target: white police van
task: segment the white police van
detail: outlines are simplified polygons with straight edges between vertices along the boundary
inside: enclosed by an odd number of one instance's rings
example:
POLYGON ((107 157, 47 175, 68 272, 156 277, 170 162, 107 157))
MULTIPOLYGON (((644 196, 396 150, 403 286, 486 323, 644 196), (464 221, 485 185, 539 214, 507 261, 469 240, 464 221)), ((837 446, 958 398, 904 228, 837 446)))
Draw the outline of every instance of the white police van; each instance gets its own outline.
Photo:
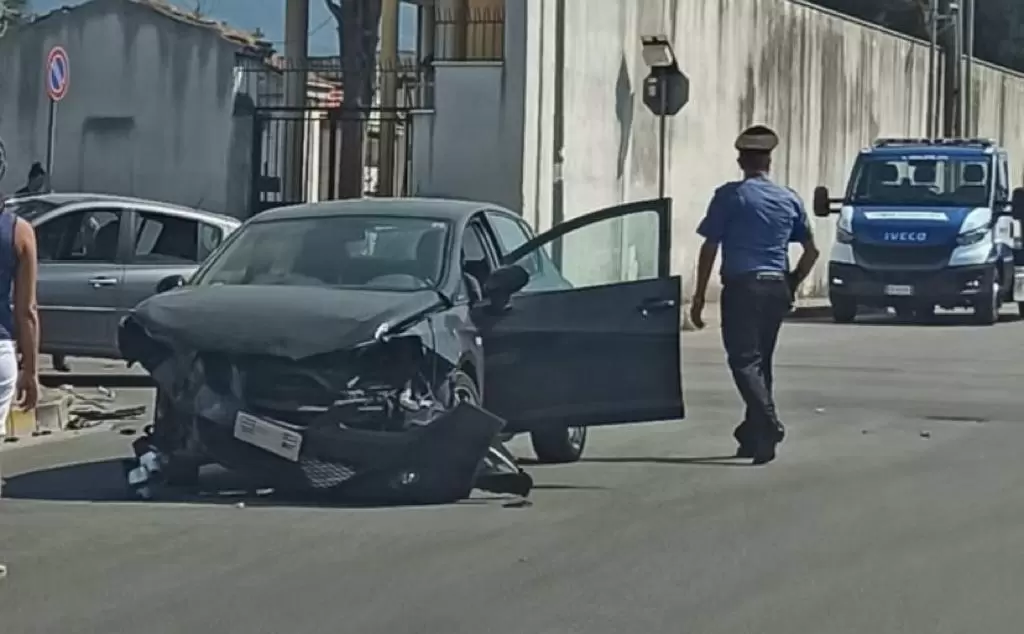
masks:
POLYGON ((860 308, 893 308, 904 318, 929 317, 936 308, 973 308, 975 320, 983 325, 996 323, 1001 303, 1015 300, 1024 315, 1024 266, 1021 256, 1020 221, 1024 205, 1024 188, 1011 191, 1007 151, 987 139, 881 139, 859 153, 843 198, 832 199, 826 187, 815 188, 813 205, 815 216, 824 217, 837 212, 836 237, 829 263, 829 294, 835 322, 853 322, 860 308))

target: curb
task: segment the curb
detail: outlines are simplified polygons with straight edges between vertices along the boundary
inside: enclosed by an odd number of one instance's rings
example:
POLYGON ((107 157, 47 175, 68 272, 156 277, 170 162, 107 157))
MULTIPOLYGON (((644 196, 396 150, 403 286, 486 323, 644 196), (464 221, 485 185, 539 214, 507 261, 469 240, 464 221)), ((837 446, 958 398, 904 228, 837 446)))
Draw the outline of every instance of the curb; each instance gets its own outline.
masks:
MULTIPOLYGON (((831 307, 827 300, 819 299, 799 300, 787 317, 786 321, 796 321, 822 319, 832 316, 831 307)), ((683 319, 682 332, 700 332, 693 325, 689 317, 689 302, 683 305, 683 319)), ((713 313, 711 319, 706 318, 705 330, 720 328, 717 307, 713 313)), ((709 308, 717 304, 708 303, 707 307, 709 308)), ((706 308, 706 313, 712 312, 706 308)))

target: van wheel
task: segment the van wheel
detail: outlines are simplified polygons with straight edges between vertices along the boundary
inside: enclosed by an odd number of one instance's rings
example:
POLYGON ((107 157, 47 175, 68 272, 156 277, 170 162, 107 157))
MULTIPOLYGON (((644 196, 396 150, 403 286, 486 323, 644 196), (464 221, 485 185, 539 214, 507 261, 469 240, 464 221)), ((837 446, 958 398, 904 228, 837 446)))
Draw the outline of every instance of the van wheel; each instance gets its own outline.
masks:
POLYGON ((997 293, 993 293, 989 295, 981 297, 974 307, 975 322, 981 325, 993 325, 998 321, 999 309, 999 297, 997 293))
POLYGON ((857 314, 857 305, 855 301, 834 299, 831 301, 833 321, 836 323, 850 323, 854 322, 857 314))
POLYGON ((586 427, 563 427, 553 426, 552 428, 531 432, 532 445, 538 461, 543 464, 560 464, 573 463, 579 461, 585 448, 588 431, 586 427))

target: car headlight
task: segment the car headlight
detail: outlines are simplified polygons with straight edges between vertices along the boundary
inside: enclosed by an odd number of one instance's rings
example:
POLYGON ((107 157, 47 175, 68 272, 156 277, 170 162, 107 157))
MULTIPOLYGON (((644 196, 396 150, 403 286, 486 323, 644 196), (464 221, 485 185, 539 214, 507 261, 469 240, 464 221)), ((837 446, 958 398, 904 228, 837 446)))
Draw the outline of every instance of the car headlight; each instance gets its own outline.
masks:
POLYGON ((957 236, 957 243, 961 246, 966 246, 976 244, 984 240, 989 235, 990 229, 987 227, 982 227, 961 234, 957 236))
POLYGON ((841 226, 837 226, 836 231, 836 242, 844 244, 848 244, 852 243, 854 237, 852 232, 841 226))

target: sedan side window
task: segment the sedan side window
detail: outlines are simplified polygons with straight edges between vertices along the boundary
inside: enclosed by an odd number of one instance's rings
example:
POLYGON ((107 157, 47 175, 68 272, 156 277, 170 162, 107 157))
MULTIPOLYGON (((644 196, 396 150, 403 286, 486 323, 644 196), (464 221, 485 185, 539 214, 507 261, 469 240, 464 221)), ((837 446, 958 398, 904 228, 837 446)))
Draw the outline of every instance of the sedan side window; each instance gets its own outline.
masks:
POLYGON ((84 262, 95 262, 114 263, 117 259, 122 214, 120 210, 106 209, 91 209, 65 214, 53 219, 36 228, 38 256, 40 261, 69 263, 84 262))
POLYGON ((176 264, 200 262, 199 251, 199 222, 179 217, 148 212, 139 212, 140 223, 136 229, 136 233, 133 259, 135 263, 148 264, 176 264))
POLYGON ((608 285, 655 278, 667 275, 667 271, 661 271, 663 255, 667 253, 668 245, 661 244, 659 236, 668 234, 667 211, 659 200, 617 206, 563 223, 538 238, 541 243, 523 253, 518 252, 510 254, 520 266, 535 255, 550 247, 557 265, 542 254, 542 263, 550 262, 555 276, 541 275, 546 283, 535 291, 543 292, 608 285))
POLYGON ((220 245, 223 240, 223 232, 221 228, 207 223, 199 223, 199 251, 198 255, 200 261, 204 260, 220 245))
MULTIPOLYGON (((531 292, 545 289, 562 288, 567 286, 550 258, 546 246, 533 252, 518 262, 529 274, 530 280, 522 292, 531 292)), ((487 218, 500 244, 502 255, 509 253, 532 238, 524 223, 499 213, 487 213, 487 218)))

